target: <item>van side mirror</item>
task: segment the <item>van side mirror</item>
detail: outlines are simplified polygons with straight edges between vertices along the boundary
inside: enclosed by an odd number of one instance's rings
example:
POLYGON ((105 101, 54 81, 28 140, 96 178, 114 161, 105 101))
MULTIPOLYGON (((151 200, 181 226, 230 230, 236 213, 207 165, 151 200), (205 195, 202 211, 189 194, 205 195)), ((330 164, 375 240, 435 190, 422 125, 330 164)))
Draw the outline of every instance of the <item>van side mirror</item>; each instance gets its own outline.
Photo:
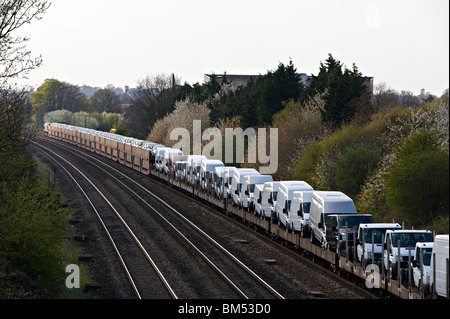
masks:
POLYGON ((283 213, 286 214, 287 214, 287 209, 285 208, 283 208, 283 213))
POLYGON ((237 189, 236 191, 235 189, 235 194, 238 195, 239 194, 237 189))
POLYGON ((261 201, 258 197, 257 202, 259 205, 261 202, 261 201))
POLYGON ((249 196, 249 191, 247 190, 245 190, 245 195, 249 196))
POLYGON ((321 222, 318 223, 318 228, 323 228, 323 223, 321 222))
POLYGON ((273 202, 272 198, 269 198, 268 201, 268 203, 273 204, 273 202))

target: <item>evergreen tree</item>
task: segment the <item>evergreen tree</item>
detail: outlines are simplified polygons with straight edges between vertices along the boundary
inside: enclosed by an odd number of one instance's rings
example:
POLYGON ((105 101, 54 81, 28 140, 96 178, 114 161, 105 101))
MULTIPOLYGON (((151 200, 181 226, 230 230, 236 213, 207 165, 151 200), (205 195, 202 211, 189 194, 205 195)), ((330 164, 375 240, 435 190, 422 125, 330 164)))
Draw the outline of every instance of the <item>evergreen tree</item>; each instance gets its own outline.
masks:
POLYGON ((303 98, 308 98, 324 92, 325 107, 321 110, 323 121, 331 123, 334 127, 339 127, 344 123, 348 123, 352 118, 356 110, 356 99, 360 98, 363 94, 367 94, 366 88, 364 84, 364 79, 355 64, 351 70, 345 68, 343 71, 343 64, 339 60, 338 62, 330 53, 325 63, 321 63, 319 74, 313 77, 311 85, 307 89, 303 98))

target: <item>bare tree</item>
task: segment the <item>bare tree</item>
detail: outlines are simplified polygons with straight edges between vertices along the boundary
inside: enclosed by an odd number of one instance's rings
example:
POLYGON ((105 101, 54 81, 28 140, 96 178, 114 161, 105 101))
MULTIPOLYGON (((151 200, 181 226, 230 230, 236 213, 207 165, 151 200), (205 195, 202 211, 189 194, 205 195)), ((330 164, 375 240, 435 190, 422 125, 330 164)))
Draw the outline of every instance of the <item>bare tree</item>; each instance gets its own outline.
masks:
POLYGON ((0 110, 0 155, 0 160, 5 159, 12 154, 14 150, 20 147, 30 140, 35 134, 35 128, 28 125, 31 111, 31 106, 26 97, 26 92, 12 89, 9 80, 21 76, 25 77, 29 71, 37 67, 41 64, 41 57, 32 59, 30 50, 27 50, 25 44, 29 38, 12 35, 16 30, 23 26, 41 18, 42 14, 46 12, 50 5, 48 1, 32 0, 0 0, 0 110))
POLYGON ((0 85, 5 85, 8 80, 20 76, 26 77, 27 73, 31 70, 41 65, 42 61, 41 57, 31 58, 31 52, 26 48, 25 43, 29 40, 27 37, 13 36, 12 33, 24 25, 29 24, 34 20, 41 19, 42 14, 46 12, 50 5, 49 1, 33 0, 0 0, 0 13, 1 11, 0 21, 0 85))
POLYGON ((108 88, 105 89, 101 89, 96 91, 90 100, 91 100, 91 110, 99 113, 103 112, 114 113, 121 113, 121 101, 119 96, 115 92, 108 88))
POLYGON ((137 113, 136 115, 142 118, 143 117, 146 124, 146 130, 149 130, 157 120, 162 118, 173 110, 175 102, 176 87, 179 85, 180 79, 175 77, 175 75, 160 74, 155 76, 148 76, 144 79, 139 81, 137 88, 132 94, 131 99, 132 101, 130 110, 137 113))
POLYGON ((5 155, 13 150, 26 144, 36 135, 36 129, 27 125, 28 123, 31 110, 31 104, 27 101, 26 92, 22 91, 21 92, 10 90, 0 90, 0 154, 5 155))

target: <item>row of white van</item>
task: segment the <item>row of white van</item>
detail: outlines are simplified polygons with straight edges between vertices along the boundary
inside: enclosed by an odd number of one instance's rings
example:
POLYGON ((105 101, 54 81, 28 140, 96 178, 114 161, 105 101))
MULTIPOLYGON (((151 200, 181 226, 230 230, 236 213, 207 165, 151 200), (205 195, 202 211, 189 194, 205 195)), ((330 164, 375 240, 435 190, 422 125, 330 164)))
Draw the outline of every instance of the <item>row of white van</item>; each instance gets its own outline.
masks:
POLYGON ((170 174, 173 179, 181 181, 224 200, 229 199, 234 206, 251 211, 265 219, 273 218, 288 231, 299 232, 302 237, 309 236, 312 242, 317 242, 325 249, 332 249, 339 252, 348 247, 355 247, 357 259, 365 266, 374 263, 383 266, 393 280, 399 275, 398 269, 404 273, 406 268, 411 267, 415 285, 429 287, 433 278, 433 268, 431 256, 433 247, 436 260, 437 293, 444 296, 447 294, 446 279, 448 259, 448 235, 437 235, 435 245, 431 231, 425 230, 404 230, 398 223, 374 223, 371 215, 357 214, 353 200, 342 192, 336 191, 317 191, 305 181, 274 181, 270 175, 262 175, 255 169, 226 166, 219 160, 209 160, 203 155, 180 156, 180 150, 166 149, 156 150, 155 162, 161 164, 155 168, 162 173, 170 174), (171 156, 175 156, 179 158, 172 162, 171 156))
POLYGON ((304 238, 309 235, 311 242, 317 242, 325 249, 332 249, 339 253, 345 251, 348 257, 351 250, 364 267, 370 264, 379 264, 393 278, 404 275, 406 269, 412 269, 415 284, 427 287, 436 281, 435 288, 439 296, 448 296, 448 281, 449 235, 439 235, 434 238, 429 230, 404 230, 399 224, 393 223, 384 224, 374 223, 371 214, 358 214, 352 199, 340 192, 335 191, 327 192, 314 190, 309 184, 303 181, 274 181, 270 175, 262 175, 256 170, 226 166, 219 160, 208 160, 204 155, 184 155, 181 150, 169 148, 159 144, 86 129, 59 124, 45 123, 46 130, 52 125, 104 137, 148 151, 149 161, 157 171, 167 174, 173 179, 185 183, 224 200, 224 205, 229 200, 237 207, 252 211, 261 218, 276 221, 288 231, 299 232, 304 238))

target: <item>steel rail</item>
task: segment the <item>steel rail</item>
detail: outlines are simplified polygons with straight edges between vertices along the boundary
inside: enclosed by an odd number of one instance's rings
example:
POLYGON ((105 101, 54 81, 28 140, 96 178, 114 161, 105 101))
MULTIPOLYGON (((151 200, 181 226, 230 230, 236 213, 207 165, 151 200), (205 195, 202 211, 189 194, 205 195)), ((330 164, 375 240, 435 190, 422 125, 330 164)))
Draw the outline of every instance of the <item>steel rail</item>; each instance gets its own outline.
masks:
MULTIPOLYGON (((283 296, 266 282, 247 266, 210 236, 187 218, 166 202, 155 194, 128 176, 106 163, 86 153, 85 155, 114 171, 137 186, 152 197, 154 198, 169 209, 204 237, 232 260, 264 287, 274 296, 279 299, 285 299, 283 296)), ((182 234, 154 208, 149 204, 140 196, 136 194, 136 196, 146 203, 149 207, 159 215, 188 242, 191 242, 182 234)), ((120 183, 130 191, 136 193, 132 190, 121 181, 106 170, 97 165, 93 164, 102 170, 120 183)), ((242 297, 247 299, 248 297, 236 286, 237 291, 242 297)), ((77 155, 81 157, 78 152, 74 152, 72 148, 67 148, 77 155)), ((199 251, 198 251, 203 255, 205 255, 199 251)), ((195 249, 198 250, 194 245, 195 249)), ((52 141, 54 143, 60 145, 52 141)))
POLYGON ((125 228, 129 233, 144 255, 149 262, 168 291, 172 298, 179 299, 155 263, 139 240, 120 214, 106 197, 94 184, 91 180, 76 167, 66 159, 46 147, 35 142, 32 142, 36 148, 56 162, 57 162, 76 184, 80 189, 94 210, 115 250, 130 282, 135 293, 138 299, 143 299, 125 263, 110 233, 97 210, 88 196, 81 186, 65 167, 37 147, 37 145, 58 157, 69 165, 81 175, 98 193, 105 201, 119 219, 125 228))

